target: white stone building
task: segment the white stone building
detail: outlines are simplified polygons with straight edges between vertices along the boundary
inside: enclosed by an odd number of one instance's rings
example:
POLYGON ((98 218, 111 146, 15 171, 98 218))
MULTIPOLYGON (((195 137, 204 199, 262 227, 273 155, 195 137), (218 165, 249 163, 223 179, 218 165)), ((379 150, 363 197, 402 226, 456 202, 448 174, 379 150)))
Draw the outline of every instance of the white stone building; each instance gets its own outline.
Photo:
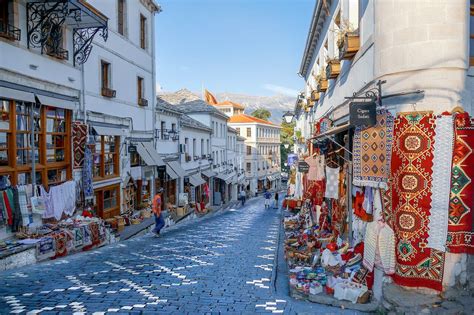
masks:
POLYGON ((280 133, 281 127, 274 124, 268 121, 244 114, 232 116, 229 121, 229 125, 233 128, 237 130, 237 134, 246 138, 244 152, 245 159, 244 166, 246 177, 246 187, 253 195, 257 192, 261 192, 265 189, 280 189, 281 168, 280 170, 280 133))
POLYGON ((9 0, 1 2, 2 19, 0 33, 0 96, 3 112, 9 113, 8 122, 4 120, 3 139, 10 139, 2 151, 4 163, 0 167, 0 175, 9 175, 13 184, 31 183, 33 173, 37 182, 46 188, 80 176, 82 164, 77 164, 72 153, 73 122, 87 125, 89 135, 88 142, 93 154, 94 197, 93 202, 97 215, 105 218, 120 214, 129 198, 124 198, 125 189, 130 179, 134 177, 141 182, 144 193, 141 201, 147 201, 154 189, 152 183, 156 173, 156 166, 162 163, 153 148, 154 92, 154 17, 161 9, 153 0, 131 1, 64 1, 32 2, 9 0), (42 105, 34 109, 37 123, 45 132, 36 133, 40 146, 34 151, 27 140, 32 130, 27 117, 35 105, 42 105), (13 128, 13 120, 23 117, 24 125, 13 128), (140 162, 134 150, 146 156, 140 162), (132 161, 136 162, 137 167, 131 168, 132 161), (36 157, 32 166, 32 156, 36 157))
POLYGON ((211 193, 211 205, 217 206, 230 201, 229 194, 229 184, 231 184, 236 174, 227 162, 227 123, 228 117, 201 99, 195 94, 185 89, 176 92, 163 94, 158 97, 159 101, 165 102, 174 106, 178 110, 208 127, 212 129, 212 136, 210 140, 210 158, 212 161, 212 170, 202 172, 209 180, 209 186, 211 193))
MULTIPOLYGON (((339 0, 317 1, 313 14, 299 73, 305 81, 304 91, 295 108, 297 132, 301 132, 304 141, 313 135, 313 123, 326 116, 342 132, 348 125, 349 102, 346 98, 354 95, 363 96, 367 91, 376 88, 379 80, 386 81, 382 86, 383 103, 391 112, 431 111, 436 115, 460 107, 472 115, 474 110, 474 8, 472 1, 458 0, 425 1, 369 0, 359 1, 339 0), (348 35, 341 42, 341 35, 348 35)), ((453 285, 457 276, 462 282, 466 280, 466 258, 464 254, 446 253, 443 285, 453 285)), ((299 146, 300 153, 305 150, 304 146, 299 146)))

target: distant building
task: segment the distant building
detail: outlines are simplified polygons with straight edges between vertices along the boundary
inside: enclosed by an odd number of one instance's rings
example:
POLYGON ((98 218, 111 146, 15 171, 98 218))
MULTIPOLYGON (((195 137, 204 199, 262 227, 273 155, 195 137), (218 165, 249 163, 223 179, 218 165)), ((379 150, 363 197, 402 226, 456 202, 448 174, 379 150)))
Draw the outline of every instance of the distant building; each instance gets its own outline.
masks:
POLYGON ((280 133, 281 127, 268 121, 244 114, 240 114, 231 117, 229 121, 229 125, 236 130, 238 135, 245 137, 244 160, 244 166, 246 178, 246 187, 252 193, 263 191, 265 189, 279 189, 281 173, 280 164, 280 133))

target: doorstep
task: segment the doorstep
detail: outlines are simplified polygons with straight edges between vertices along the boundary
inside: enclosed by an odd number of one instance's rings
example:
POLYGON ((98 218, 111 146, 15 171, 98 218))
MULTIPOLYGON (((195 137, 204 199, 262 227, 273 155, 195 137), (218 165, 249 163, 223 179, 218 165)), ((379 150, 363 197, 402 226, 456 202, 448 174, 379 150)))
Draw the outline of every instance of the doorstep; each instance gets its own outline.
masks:
POLYGON ((138 235, 145 230, 146 230, 151 226, 155 224, 155 221, 154 216, 151 217, 143 220, 141 223, 127 226, 125 226, 123 231, 119 232, 117 235, 120 239, 120 241, 126 240, 138 235))

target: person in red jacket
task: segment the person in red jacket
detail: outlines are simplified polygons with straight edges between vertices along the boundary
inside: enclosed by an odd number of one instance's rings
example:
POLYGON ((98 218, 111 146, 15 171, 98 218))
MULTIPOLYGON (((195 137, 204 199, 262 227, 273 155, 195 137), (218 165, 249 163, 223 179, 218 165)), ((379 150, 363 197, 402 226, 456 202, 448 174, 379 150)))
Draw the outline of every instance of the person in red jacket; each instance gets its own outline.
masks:
POLYGON ((164 219, 162 213, 162 200, 161 195, 163 192, 163 188, 159 188, 156 195, 154 196, 152 204, 152 209, 154 214, 155 220, 155 227, 153 230, 157 237, 158 235, 159 237, 161 229, 163 228, 165 224, 164 219))

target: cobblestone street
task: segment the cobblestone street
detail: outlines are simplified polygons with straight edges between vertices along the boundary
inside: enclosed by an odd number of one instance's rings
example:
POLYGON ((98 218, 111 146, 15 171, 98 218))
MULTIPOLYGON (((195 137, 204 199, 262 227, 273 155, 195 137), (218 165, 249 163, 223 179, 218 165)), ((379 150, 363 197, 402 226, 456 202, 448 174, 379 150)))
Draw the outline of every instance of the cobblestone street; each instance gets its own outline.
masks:
POLYGON ((275 209, 264 210, 261 198, 257 198, 246 205, 203 220, 197 224, 188 223, 169 231, 159 238, 149 235, 64 259, 22 268, 0 274, 0 313, 39 313, 44 314, 80 312, 93 313, 115 312, 124 313, 174 313, 178 314, 193 313, 254 313, 258 312, 291 313, 286 296, 278 297, 272 283, 279 230, 279 214, 275 209))

